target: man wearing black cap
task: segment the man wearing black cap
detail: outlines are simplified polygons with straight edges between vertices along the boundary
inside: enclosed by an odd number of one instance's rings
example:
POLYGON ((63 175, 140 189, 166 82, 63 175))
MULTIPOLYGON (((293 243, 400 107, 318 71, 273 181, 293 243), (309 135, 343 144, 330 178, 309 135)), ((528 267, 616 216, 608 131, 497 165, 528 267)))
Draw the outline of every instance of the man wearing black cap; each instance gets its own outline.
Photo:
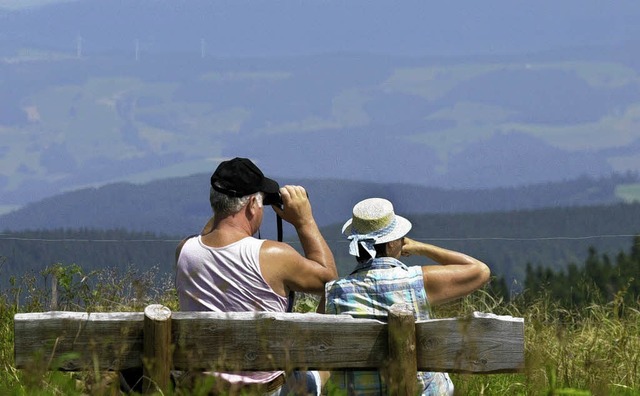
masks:
MULTIPOLYGON (((316 225, 305 189, 300 186, 285 186, 280 188, 277 182, 264 176, 258 167, 246 158, 235 158, 221 163, 211 177, 210 201, 214 214, 200 235, 183 240, 176 251, 177 270, 176 283, 181 311, 212 311, 223 312, 262 311, 283 312, 287 310, 289 291, 296 291, 323 294, 326 283, 337 278, 337 271, 332 253, 316 225), (283 220, 293 225, 296 230, 304 252, 304 257, 286 243, 253 238, 262 224, 264 205, 270 205, 283 220)), ((301 393, 318 393, 328 374, 315 372, 298 372, 286 379, 282 371, 264 372, 210 373, 220 379, 214 382, 223 385, 224 390, 253 387, 263 394, 289 394, 296 380, 311 385, 301 393)))

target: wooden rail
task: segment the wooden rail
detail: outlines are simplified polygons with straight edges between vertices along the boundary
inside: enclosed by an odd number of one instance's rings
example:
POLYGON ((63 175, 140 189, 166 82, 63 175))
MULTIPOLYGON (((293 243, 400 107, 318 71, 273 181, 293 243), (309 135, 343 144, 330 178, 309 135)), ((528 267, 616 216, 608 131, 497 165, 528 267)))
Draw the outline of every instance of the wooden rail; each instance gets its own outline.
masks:
MULTIPOLYGON (((144 312, 120 312, 98 313, 65 312, 25 313, 15 315, 14 355, 16 368, 24 368, 34 363, 41 363, 54 370, 78 371, 87 369, 118 370, 143 366, 147 380, 145 389, 169 387, 169 370, 216 370, 367 369, 387 369, 390 386, 404 386, 402 379, 414 376, 417 371, 434 371, 480 373, 518 372, 524 369, 524 322, 522 318, 476 313, 470 317, 426 320, 415 322, 411 313, 403 306, 393 306, 388 323, 367 319, 355 319, 344 315, 250 312, 234 313, 194 312, 173 312, 160 305, 149 305, 144 312)), ((397 394, 413 393, 411 389, 398 389, 397 394)))

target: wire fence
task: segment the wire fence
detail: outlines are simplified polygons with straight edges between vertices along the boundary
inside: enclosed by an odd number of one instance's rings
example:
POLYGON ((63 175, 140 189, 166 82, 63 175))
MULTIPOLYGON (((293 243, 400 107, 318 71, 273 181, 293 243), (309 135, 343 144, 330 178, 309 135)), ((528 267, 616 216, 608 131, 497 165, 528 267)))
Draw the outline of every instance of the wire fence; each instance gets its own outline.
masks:
MULTIPOLYGON (((637 234, 598 234, 594 235, 574 236, 557 236, 535 237, 437 237, 420 237, 412 236, 412 239, 420 241, 457 241, 461 242, 468 241, 541 241, 556 240, 560 241, 565 240, 581 240, 623 238, 634 238, 637 234)), ((0 233, 0 240, 15 241, 55 242, 85 242, 108 243, 154 242, 179 243, 181 239, 144 238, 146 239, 106 239, 84 238, 49 238, 17 237, 12 234, 0 233)), ((350 243, 345 239, 338 240, 325 238, 327 242, 344 243, 350 243)), ((286 241, 291 242, 295 243, 295 241, 286 241)))

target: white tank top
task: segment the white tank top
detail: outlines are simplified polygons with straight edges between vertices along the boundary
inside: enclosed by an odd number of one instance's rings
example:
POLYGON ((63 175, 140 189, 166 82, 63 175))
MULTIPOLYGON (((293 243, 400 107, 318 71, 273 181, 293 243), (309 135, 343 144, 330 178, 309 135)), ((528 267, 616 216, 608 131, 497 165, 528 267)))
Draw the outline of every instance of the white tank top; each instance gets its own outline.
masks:
MULTIPOLYGON (((199 236, 187 240, 183 246, 177 261, 176 286, 181 311, 247 312, 252 311, 285 312, 287 307, 287 298, 279 295, 269 286, 262 276, 259 263, 259 255, 263 240, 247 237, 224 247, 216 248, 205 245, 199 236)), ((279 375, 282 371, 268 372, 216 373, 231 382, 267 383, 279 375)))

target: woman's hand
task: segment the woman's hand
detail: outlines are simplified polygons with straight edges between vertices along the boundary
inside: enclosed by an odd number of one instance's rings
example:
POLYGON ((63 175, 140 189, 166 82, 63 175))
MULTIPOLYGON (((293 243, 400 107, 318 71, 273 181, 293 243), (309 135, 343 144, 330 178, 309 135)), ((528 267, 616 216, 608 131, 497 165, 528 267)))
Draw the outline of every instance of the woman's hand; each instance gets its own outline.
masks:
POLYGON ((403 256, 407 256, 416 255, 421 244, 421 243, 405 236, 403 239, 403 242, 401 254, 403 256))

